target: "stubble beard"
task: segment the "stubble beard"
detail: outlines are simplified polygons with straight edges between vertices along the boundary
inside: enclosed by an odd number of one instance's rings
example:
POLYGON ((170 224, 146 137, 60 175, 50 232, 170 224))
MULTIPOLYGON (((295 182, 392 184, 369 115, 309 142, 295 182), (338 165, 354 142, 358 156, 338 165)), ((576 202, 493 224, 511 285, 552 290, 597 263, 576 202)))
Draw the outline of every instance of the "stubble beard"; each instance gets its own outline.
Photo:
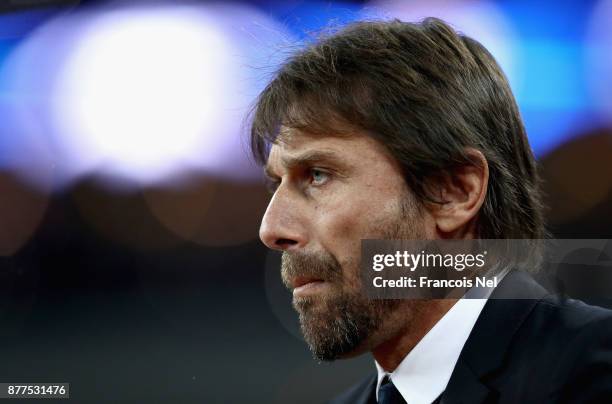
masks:
MULTIPOLYGON (((293 299, 293 306, 299 314, 300 326, 305 339, 315 359, 322 361, 331 361, 353 355, 370 349, 371 337, 385 325, 385 320, 389 319, 403 302, 399 300, 368 299, 358 275, 359 270, 357 262, 347 263, 347 274, 343 273, 342 267, 334 256, 326 252, 315 254, 284 252, 282 258, 281 272, 284 284, 289 288, 289 279, 298 276, 310 276, 325 280, 331 289, 319 296, 302 296, 293 299)), ((416 213, 416 208, 411 204, 401 206, 401 212, 395 221, 377 232, 381 239, 417 239, 423 237, 421 223, 416 213)))

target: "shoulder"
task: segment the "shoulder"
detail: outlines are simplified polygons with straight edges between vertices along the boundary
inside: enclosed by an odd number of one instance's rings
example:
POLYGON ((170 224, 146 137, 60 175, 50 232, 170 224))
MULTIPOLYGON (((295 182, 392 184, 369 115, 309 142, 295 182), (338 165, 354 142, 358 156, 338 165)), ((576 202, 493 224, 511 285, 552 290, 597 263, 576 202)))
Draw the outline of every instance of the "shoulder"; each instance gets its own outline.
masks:
POLYGON ((371 374, 360 382, 354 385, 328 402, 331 404, 355 404, 360 403, 366 404, 370 402, 375 402, 375 393, 374 391, 377 379, 377 374, 371 374))
MULTIPOLYGON (((530 402, 565 403, 581 403, 612 402, 612 311, 573 300, 551 296, 534 286, 522 299, 496 299, 488 301, 463 349, 446 391, 447 397, 461 397, 466 402, 478 392, 497 395, 500 403, 530 402)), ((514 284, 526 291, 530 285, 526 279, 514 284)), ((518 291, 510 295, 515 297, 518 291)))
MULTIPOLYGON (((515 398, 514 402, 583 402, 582 398, 592 394, 596 397, 612 397, 612 310, 589 305, 577 300, 566 299, 551 295, 526 275, 516 274, 505 280, 505 290, 498 291, 497 298, 488 300, 459 358, 480 378, 488 378, 488 383, 505 397, 515 398), (565 401, 568 396, 575 401, 565 401)), ((452 386, 461 391, 461 380, 457 379, 452 386)))
MULTIPOLYGON (((552 384, 558 386, 555 390, 560 402, 600 402, 599 400, 609 400, 612 396, 612 311, 607 309, 589 305, 575 300, 555 301, 551 299, 544 299, 537 305, 534 313, 535 317, 546 316, 551 320, 541 323, 550 325, 548 331, 552 336, 547 339, 549 344, 556 348, 556 354, 553 358, 555 364, 550 375, 552 384)), ((544 345, 540 349, 548 351, 544 345)))
POLYGON ((541 359, 554 364, 553 368, 560 369, 563 364, 562 359, 567 358, 566 366, 571 367, 577 364, 576 356, 585 354, 590 351, 612 348, 612 310, 589 305, 581 301, 570 299, 563 299, 552 296, 547 296, 536 301, 513 337, 511 353, 517 356, 527 355, 534 360, 541 359))
POLYGON ((612 315, 612 310, 590 305, 578 300, 568 299, 562 299, 557 297, 549 296, 538 301, 530 315, 528 325, 539 327, 546 327, 550 331, 556 331, 558 337, 563 336, 567 338, 576 337, 584 338, 589 336, 594 337, 601 333, 608 333, 607 335, 612 337, 612 315))
POLYGON ((538 302, 531 316, 531 323, 536 325, 542 332, 551 335, 545 339, 552 343, 554 339, 563 349, 559 351, 558 359, 569 358, 570 362, 576 364, 580 362, 579 357, 584 358, 587 353, 605 350, 612 352, 612 310, 590 305, 578 300, 566 299, 545 298, 538 302))
POLYGON ((527 274, 519 272, 509 274, 504 280, 499 291, 495 291, 491 299, 484 308, 482 317, 486 317, 487 322, 493 322, 497 327, 497 331, 505 330, 511 333, 518 327, 524 333, 540 337, 539 343, 549 339, 566 340, 574 336, 610 331, 609 326, 612 315, 612 310, 590 305, 578 300, 571 299, 552 294, 544 289, 527 274))

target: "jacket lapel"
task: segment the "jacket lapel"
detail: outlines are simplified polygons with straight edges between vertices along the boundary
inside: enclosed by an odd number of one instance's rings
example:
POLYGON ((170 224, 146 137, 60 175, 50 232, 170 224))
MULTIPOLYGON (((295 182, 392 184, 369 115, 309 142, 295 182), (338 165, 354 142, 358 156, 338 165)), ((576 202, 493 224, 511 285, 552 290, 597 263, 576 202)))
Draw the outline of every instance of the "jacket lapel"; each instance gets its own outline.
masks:
POLYGON ((453 372, 449 384, 439 400, 440 404, 449 404, 462 403, 477 404, 485 402, 488 396, 492 393, 487 386, 481 383, 478 376, 474 374, 464 361, 459 360, 453 372))
POLYGON ((462 351, 445 391, 440 400, 440 404, 457 404, 461 403, 478 404, 485 402, 496 396, 496 392, 487 387, 482 381, 484 377, 502 366, 504 358, 515 334, 536 304, 538 300, 549 293, 526 274, 521 272, 512 272, 507 275, 486 304, 473 329, 462 351), (504 299, 505 295, 513 299, 504 299))
POLYGON ((377 382, 377 375, 375 375, 370 381, 368 386, 356 400, 355 403, 358 404, 377 404, 376 397, 376 391, 375 393, 377 382))

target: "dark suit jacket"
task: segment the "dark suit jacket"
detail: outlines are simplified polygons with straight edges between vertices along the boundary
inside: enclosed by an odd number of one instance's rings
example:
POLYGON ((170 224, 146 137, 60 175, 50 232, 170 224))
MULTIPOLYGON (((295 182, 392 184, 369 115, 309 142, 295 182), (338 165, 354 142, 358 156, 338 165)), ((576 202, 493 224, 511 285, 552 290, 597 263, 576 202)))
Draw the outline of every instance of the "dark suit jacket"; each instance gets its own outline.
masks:
MULTIPOLYGON (((520 272, 513 272, 507 275, 485 306, 462 350, 445 391, 437 401, 442 404, 531 403, 612 403, 612 311, 588 305, 576 300, 562 300, 549 294, 529 276, 520 272), (522 299, 510 300, 492 298, 507 296, 510 290, 514 298, 520 292, 522 299)), ((330 402, 334 404, 366 404, 375 403, 376 373, 330 402)))

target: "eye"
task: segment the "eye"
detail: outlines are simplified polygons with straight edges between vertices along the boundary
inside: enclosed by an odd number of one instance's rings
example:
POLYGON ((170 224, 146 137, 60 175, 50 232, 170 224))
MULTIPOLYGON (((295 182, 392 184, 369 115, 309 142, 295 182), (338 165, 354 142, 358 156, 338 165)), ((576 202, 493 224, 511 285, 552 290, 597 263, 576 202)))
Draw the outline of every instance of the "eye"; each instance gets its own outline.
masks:
POLYGON ((314 169, 310 169, 311 183, 312 185, 319 186, 324 184, 329 178, 329 173, 326 172, 316 168, 312 168, 314 169))

